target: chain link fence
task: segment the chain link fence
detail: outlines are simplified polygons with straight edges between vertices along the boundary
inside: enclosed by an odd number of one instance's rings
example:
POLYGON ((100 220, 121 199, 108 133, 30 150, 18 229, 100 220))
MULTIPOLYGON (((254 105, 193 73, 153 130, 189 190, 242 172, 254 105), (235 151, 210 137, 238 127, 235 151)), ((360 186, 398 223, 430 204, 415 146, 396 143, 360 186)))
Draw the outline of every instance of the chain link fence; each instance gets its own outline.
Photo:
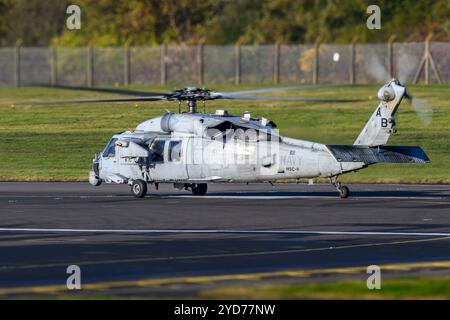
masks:
POLYGON ((414 43, 360 44, 340 45, 331 44, 313 45, 275 45, 241 46, 228 45, 216 46, 210 45, 188 46, 131 47, 89 48, 42 48, 32 47, 0 48, 0 86, 60 85, 71 86, 164 85, 191 85, 245 83, 348 83, 363 84, 384 82, 395 76, 405 83, 450 83, 450 42, 416 42, 414 43))
POLYGON ((313 60, 315 56, 315 48, 311 45, 281 45, 279 52, 279 82, 284 83, 313 83, 313 70, 314 64, 313 60))
POLYGON ((11 86, 15 85, 15 64, 14 60, 15 56, 15 48, 0 48, 0 86, 11 86))

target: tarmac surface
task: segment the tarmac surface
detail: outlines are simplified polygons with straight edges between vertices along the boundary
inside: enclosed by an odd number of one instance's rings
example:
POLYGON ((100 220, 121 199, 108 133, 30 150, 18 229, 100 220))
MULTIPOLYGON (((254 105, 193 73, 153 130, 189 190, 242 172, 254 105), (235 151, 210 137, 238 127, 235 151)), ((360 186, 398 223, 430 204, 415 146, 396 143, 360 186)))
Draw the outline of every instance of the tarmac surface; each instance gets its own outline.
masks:
MULTIPOLYGON (((149 187, 149 193, 145 199, 134 199, 126 185, 103 185, 95 188, 86 183, 0 182, 0 296, 15 288, 57 285, 65 285, 68 275, 65 271, 69 265, 77 265, 82 269, 82 284, 149 279, 163 279, 276 272, 287 270, 313 270, 330 268, 441 261, 450 261, 450 185, 436 185, 350 184, 351 196, 347 199, 340 199, 331 185, 277 184, 209 184, 207 196, 193 196, 187 191, 177 191, 170 185, 161 185, 159 192, 149 187)), ((159 287, 156 292, 160 295, 168 293, 159 287)), ((178 291, 173 286, 170 292, 178 291)))

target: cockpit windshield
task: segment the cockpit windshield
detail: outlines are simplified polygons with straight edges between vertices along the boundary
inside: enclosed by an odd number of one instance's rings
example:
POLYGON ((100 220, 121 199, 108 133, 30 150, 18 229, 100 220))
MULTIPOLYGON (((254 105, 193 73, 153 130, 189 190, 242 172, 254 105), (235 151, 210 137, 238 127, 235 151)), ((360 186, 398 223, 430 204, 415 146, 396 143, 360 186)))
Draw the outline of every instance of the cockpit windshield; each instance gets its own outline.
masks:
POLYGON ((103 157, 114 157, 115 155, 115 144, 118 139, 116 138, 112 138, 108 143, 104 150, 102 154, 103 157))

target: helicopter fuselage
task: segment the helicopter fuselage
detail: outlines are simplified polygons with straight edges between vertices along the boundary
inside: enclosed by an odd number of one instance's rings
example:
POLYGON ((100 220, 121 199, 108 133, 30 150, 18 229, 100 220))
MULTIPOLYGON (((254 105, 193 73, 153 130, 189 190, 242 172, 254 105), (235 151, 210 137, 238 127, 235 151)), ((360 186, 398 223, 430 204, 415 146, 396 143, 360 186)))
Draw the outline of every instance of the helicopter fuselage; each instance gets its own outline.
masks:
POLYGON ((203 114, 183 114, 179 115, 169 114, 172 119, 167 119, 167 116, 151 119, 138 126, 135 132, 124 132, 114 136, 100 156, 94 159, 94 170, 91 174, 91 183, 96 184, 99 180, 109 183, 128 183, 138 179, 151 183, 187 183, 275 181, 273 180, 325 177, 333 177, 345 172, 357 170, 366 166, 361 162, 350 163, 338 162, 325 145, 317 143, 280 136, 273 127, 262 126, 257 120, 241 119, 235 116, 227 117, 203 114), (220 127, 225 121, 227 125, 220 127))

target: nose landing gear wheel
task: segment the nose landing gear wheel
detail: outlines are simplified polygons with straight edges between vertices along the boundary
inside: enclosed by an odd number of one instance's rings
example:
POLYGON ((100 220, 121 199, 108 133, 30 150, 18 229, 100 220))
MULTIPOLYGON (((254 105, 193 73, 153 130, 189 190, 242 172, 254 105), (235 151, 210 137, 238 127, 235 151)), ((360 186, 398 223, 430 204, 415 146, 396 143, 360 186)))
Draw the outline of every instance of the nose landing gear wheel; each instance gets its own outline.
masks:
POLYGON ((135 198, 144 198, 147 192, 147 184, 145 181, 141 180, 137 179, 139 180, 134 180, 131 186, 131 190, 132 194, 135 198))
POLYGON ((207 184, 203 184, 203 183, 201 184, 192 184, 191 186, 191 190, 193 194, 193 195, 200 196, 205 195, 207 191, 207 184))

